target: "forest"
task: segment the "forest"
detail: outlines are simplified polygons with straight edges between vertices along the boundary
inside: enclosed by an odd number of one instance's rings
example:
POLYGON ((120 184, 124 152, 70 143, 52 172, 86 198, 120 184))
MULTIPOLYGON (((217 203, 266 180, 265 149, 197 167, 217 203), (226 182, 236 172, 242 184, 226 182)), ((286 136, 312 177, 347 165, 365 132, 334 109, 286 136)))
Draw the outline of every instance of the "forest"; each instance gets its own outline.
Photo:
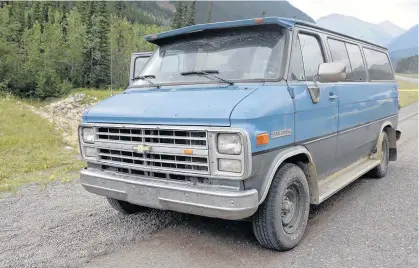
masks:
POLYGON ((160 9, 160 14, 152 13, 148 10, 155 3, 90 1, 80 2, 61 2, 55 1, 17 2, 0 2, 0 92, 7 92, 22 97, 43 99, 60 96, 68 92, 73 88, 81 87, 103 89, 111 87, 120 88, 127 86, 128 79, 130 55, 134 52, 153 50, 153 45, 144 40, 145 35, 170 29, 171 19, 171 14, 166 14, 160 9))

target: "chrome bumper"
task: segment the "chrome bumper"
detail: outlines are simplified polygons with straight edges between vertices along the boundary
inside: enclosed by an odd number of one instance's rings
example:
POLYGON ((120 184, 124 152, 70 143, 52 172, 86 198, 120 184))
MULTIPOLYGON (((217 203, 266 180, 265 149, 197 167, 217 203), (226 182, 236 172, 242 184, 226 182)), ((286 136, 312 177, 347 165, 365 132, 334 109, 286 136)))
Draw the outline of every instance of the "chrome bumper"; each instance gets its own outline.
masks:
POLYGON ((143 206, 165 210, 171 210, 186 213, 210 217, 234 220, 246 218, 254 214, 258 207, 258 194, 257 190, 238 191, 223 189, 218 187, 192 184, 192 183, 168 181, 144 177, 136 177, 93 169, 85 169, 81 171, 81 183, 87 191, 100 195, 105 196, 143 206))

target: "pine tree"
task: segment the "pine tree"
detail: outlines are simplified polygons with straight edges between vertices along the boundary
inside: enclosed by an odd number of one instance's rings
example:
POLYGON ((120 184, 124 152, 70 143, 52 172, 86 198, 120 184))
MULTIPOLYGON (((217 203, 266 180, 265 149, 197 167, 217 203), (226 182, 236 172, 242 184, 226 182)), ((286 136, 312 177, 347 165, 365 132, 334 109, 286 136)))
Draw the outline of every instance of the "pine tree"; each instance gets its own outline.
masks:
POLYGON ((261 17, 266 17, 266 13, 264 9, 261 14, 261 17))
POLYGON ((42 24, 43 22, 43 18, 41 10, 41 2, 37 1, 35 1, 33 5, 33 19, 34 21, 38 21, 39 24, 42 24))
POLYGON ((183 14, 184 10, 183 5, 181 1, 177 1, 175 7, 175 11, 172 22, 172 28, 176 29, 177 28, 181 28, 183 24, 183 19, 184 15, 183 14))
POLYGON ((110 30, 109 19, 109 14, 106 9, 106 2, 97 2, 97 6, 95 9, 95 13, 92 17, 92 25, 89 36, 87 53, 88 59, 88 72, 86 73, 87 77, 87 85, 98 88, 100 87, 109 85, 110 71, 110 53, 109 34, 110 30))
POLYGON ((25 27, 25 22, 24 3, 22 2, 12 2, 11 15, 12 19, 16 24, 17 22, 18 37, 17 35, 18 40, 19 42, 23 34, 25 27))
POLYGON ((209 23, 210 23, 212 19, 212 15, 213 1, 211 1, 207 12, 207 17, 206 22, 209 23))
POLYGON ((33 23, 33 17, 32 12, 28 12, 26 22, 26 28, 29 29, 32 27, 33 23))
POLYGON ((195 25, 196 23, 196 9, 195 4, 196 6, 196 1, 193 1, 190 5, 188 11, 186 19, 186 26, 195 25))

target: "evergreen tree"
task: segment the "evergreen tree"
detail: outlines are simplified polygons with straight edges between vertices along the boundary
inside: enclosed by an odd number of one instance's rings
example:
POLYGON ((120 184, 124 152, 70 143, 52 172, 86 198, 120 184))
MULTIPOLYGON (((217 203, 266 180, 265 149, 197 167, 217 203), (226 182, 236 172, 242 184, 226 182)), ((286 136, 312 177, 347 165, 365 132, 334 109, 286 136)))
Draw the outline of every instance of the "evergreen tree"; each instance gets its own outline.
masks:
POLYGON ((43 18, 42 22, 44 23, 48 23, 49 19, 49 13, 50 15, 49 11, 51 4, 49 1, 42 1, 41 4, 41 10, 43 18))
POLYGON ((183 16, 184 9, 183 5, 181 1, 177 1, 175 5, 175 12, 173 16, 172 24, 172 28, 176 29, 177 28, 181 28, 183 24, 183 20, 184 14, 183 16))
POLYGON ((195 25, 196 23, 196 6, 195 8, 196 1, 194 1, 190 4, 189 9, 187 14, 186 25, 186 26, 195 25))
POLYGON ((266 13, 264 9, 261 14, 261 17, 266 17, 266 13))
POLYGON ((16 41, 20 41, 24 31, 25 27, 25 22, 24 3, 22 2, 12 2, 12 6, 10 10, 11 12, 11 17, 14 23, 15 22, 16 23, 16 27, 18 32, 17 39, 16 41))
POLYGON ((39 24, 42 24, 43 22, 43 16, 41 10, 41 2, 37 1, 35 1, 33 5, 33 19, 34 21, 38 21, 39 24))
POLYGON ((212 19, 212 15, 213 1, 211 1, 207 12, 207 17, 206 22, 209 23, 210 23, 212 19))
POLYGON ((32 27, 33 23, 33 17, 32 12, 28 12, 26 22, 26 28, 29 29, 32 27))
POLYGON ((125 16, 127 7, 126 8, 126 3, 123 1, 116 1, 114 2, 113 3, 113 13, 115 13, 118 17, 123 18, 125 16))
POLYGON ((109 14, 106 9, 106 2, 98 2, 97 5, 96 11, 92 18, 92 26, 90 35, 91 35, 89 46, 89 51, 88 55, 90 56, 89 68, 89 72, 87 78, 87 83, 89 86, 96 87, 107 86, 110 81, 110 53, 109 34, 110 30, 109 19, 109 14))

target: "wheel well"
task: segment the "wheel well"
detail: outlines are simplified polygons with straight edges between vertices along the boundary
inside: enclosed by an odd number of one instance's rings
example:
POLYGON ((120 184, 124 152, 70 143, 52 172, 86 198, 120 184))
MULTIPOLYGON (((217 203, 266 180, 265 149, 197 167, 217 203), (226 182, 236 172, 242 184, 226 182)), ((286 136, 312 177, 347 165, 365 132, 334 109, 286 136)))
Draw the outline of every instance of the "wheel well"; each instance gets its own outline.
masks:
POLYGON ((302 153, 290 157, 285 160, 284 162, 289 163, 298 164, 300 162, 307 164, 310 162, 309 158, 306 154, 302 153))
POLYGON ((295 155, 288 158, 283 162, 281 166, 285 163, 290 163, 295 164, 301 168, 305 175, 309 185, 310 197, 311 203, 314 204, 318 204, 318 199, 319 193, 317 175, 315 164, 313 162, 310 156, 304 153, 300 153, 300 154, 295 155))

